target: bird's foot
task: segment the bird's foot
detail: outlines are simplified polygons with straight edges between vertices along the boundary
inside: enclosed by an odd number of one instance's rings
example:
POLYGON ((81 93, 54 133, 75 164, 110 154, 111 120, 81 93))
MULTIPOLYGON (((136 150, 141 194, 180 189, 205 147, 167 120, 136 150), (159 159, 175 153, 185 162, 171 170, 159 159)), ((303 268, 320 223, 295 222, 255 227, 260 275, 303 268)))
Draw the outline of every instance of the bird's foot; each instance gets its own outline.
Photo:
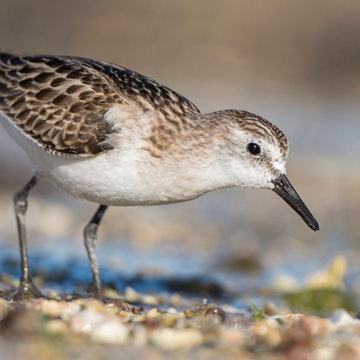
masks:
POLYGON ((139 313, 144 311, 145 310, 141 307, 139 308, 128 303, 122 300, 111 300, 106 302, 107 305, 111 305, 117 307, 122 310, 125 311, 136 314, 140 314, 139 313))
POLYGON ((17 301, 27 300, 41 298, 45 298, 45 297, 42 293, 36 286, 31 279, 27 280, 21 280, 20 285, 13 297, 14 300, 17 301))
POLYGON ((139 313, 144 311, 143 307, 139 308, 130 304, 129 304, 123 300, 107 300, 104 295, 103 293, 101 284, 99 278, 98 281, 95 281, 94 288, 94 294, 95 298, 104 303, 107 305, 115 306, 121 310, 136 314, 140 314, 139 313))

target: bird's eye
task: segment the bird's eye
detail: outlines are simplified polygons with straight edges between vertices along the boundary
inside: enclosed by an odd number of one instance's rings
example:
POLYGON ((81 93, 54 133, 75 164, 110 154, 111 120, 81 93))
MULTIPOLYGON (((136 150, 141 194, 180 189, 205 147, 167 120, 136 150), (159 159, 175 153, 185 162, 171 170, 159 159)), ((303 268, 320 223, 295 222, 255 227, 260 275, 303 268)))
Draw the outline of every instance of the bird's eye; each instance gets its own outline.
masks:
POLYGON ((259 145, 255 143, 250 143, 247 145, 247 149, 251 154, 256 155, 260 154, 260 152, 261 150, 259 145))

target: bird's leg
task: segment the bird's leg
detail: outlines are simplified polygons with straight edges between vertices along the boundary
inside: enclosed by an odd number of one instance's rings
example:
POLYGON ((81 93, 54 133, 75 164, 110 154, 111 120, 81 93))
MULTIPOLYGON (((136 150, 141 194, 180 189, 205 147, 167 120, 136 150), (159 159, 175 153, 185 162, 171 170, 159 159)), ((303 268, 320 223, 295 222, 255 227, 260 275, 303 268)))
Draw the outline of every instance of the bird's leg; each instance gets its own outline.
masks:
MULTIPOLYGON (((97 239, 97 232, 99 225, 106 210, 108 206, 104 205, 100 205, 95 214, 91 220, 87 225, 84 230, 84 240, 85 246, 87 250, 93 279, 94 293, 95 297, 100 300, 106 302, 102 292, 102 287, 99 272, 98 264, 95 252, 95 248, 97 239)), ((140 310, 135 306, 133 306, 121 300, 114 300, 110 302, 117 306, 121 309, 126 311, 135 313, 139 313, 140 310)))
POLYGON ((87 251, 91 269, 93 280, 94 291, 95 297, 102 301, 104 300, 99 272, 98 264, 95 252, 95 248, 97 239, 97 231, 101 220, 107 208, 107 205, 100 205, 95 214, 91 220, 87 225, 84 230, 84 240, 85 246, 87 251))
POLYGON ((17 223, 21 258, 21 276, 20 285, 18 291, 15 293, 14 298, 16 300, 20 300, 24 299, 44 297, 40 291, 33 282, 30 274, 28 256, 26 236, 26 230, 25 221, 26 213, 28 205, 28 195, 31 189, 35 186, 39 179, 37 175, 34 175, 30 180, 20 191, 16 193, 14 197, 15 211, 17 223))

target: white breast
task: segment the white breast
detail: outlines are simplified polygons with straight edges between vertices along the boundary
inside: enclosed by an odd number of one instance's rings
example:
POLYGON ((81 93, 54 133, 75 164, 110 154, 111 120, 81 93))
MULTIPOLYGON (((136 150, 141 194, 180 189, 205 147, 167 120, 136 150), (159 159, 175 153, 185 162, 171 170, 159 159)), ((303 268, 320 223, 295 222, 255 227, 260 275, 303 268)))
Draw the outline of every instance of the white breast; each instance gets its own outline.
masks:
POLYGON ((11 136, 24 150, 40 175, 48 179, 57 186, 63 189, 75 197, 107 205, 121 206, 140 205, 151 205, 185 201, 197 197, 210 190, 203 187, 202 182, 198 181, 200 170, 197 164, 193 167, 189 164, 172 164, 165 161, 153 161, 148 152, 139 150, 140 144, 135 144, 135 137, 127 142, 126 138, 121 139, 122 145, 117 148, 93 157, 75 158, 67 158, 49 154, 21 133, 17 128, 5 120, 4 124, 5 128, 11 136))

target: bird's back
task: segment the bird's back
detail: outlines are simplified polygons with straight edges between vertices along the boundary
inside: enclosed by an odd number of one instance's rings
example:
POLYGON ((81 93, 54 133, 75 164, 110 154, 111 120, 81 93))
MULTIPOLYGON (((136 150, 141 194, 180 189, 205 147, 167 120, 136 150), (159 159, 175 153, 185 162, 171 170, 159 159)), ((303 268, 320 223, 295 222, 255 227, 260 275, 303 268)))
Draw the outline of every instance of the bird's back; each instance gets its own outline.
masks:
POLYGON ((21 55, 10 51, 0 50, 0 109, 11 123, 17 127, 23 134, 49 153, 67 157, 92 156, 113 148, 108 136, 113 132, 119 130, 119 126, 107 121, 104 116, 107 111, 116 105, 121 106, 131 104, 144 112, 148 110, 156 110, 168 118, 179 118, 199 113, 198 109, 187 99, 166 87, 159 85, 156 81, 120 66, 84 58, 56 56, 35 56, 21 55))

